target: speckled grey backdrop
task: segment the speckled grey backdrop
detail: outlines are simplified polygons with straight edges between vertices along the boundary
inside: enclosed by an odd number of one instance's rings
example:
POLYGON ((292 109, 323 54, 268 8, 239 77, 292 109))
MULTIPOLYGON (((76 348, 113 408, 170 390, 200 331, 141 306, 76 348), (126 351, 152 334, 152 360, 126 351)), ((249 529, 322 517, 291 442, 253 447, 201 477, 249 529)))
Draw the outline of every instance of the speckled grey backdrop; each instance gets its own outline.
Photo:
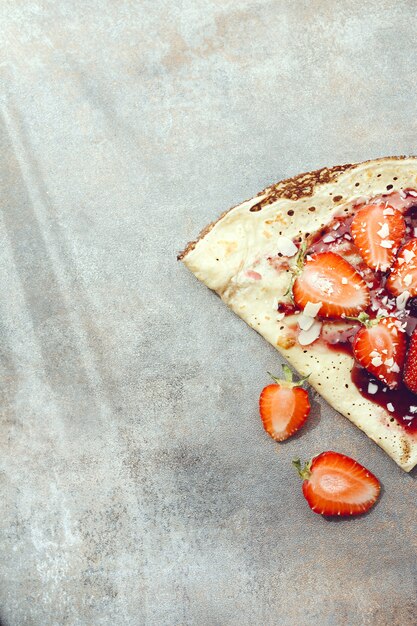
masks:
POLYGON ((4 0, 0 6, 0 210, 0 320, 1 508, 0 615, 4 626, 129 626, 416 625, 416 475, 406 475, 357 429, 318 400, 304 434, 278 447, 264 435, 257 416, 257 395, 266 380, 266 369, 279 370, 278 354, 175 261, 176 252, 218 213, 280 178, 313 168, 385 155, 417 152, 417 69, 416 6, 414 0, 309 0, 97 0, 41 1, 4 0), (295 455, 309 456, 332 447, 368 464, 386 486, 379 505, 366 518, 332 523, 309 512, 290 462, 295 455))

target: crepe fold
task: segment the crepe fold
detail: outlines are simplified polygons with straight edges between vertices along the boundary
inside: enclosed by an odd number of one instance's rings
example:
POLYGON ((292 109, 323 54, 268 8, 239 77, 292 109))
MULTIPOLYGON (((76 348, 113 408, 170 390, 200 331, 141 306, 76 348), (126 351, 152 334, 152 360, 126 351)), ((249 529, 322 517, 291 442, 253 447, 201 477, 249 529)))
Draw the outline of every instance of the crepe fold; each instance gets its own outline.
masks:
POLYGON ((278 320, 276 307, 278 299, 283 298, 289 284, 290 270, 270 261, 277 256, 277 240, 281 235, 296 240, 323 228, 338 214, 357 200, 417 187, 417 157, 389 157, 356 164, 349 164, 305 173, 270 186, 255 197, 227 211, 216 221, 205 228, 196 241, 190 243, 178 256, 200 281, 216 292, 230 308, 275 347, 302 376, 310 374, 309 382, 334 409, 345 416, 372 439, 405 471, 410 471, 417 463, 417 433, 409 433, 383 408, 363 397, 351 379, 353 359, 349 354, 328 349, 319 341, 308 346, 292 345, 288 319, 278 320))

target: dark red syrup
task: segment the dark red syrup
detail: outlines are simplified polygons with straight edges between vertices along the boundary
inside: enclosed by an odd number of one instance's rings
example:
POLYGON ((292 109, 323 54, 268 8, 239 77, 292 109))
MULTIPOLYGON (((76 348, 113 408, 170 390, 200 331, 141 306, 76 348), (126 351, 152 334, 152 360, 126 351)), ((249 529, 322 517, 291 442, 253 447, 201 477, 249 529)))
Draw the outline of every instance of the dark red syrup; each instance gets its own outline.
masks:
MULTIPOLYGON (((390 389, 355 361, 351 374, 352 383, 353 382, 362 396, 387 410, 401 425, 406 431, 414 433, 417 432, 417 412, 414 414, 410 407, 417 407, 417 395, 412 393, 408 389, 402 382, 396 390, 390 389), (369 382, 377 386, 377 390, 374 395, 368 391, 369 382), (393 405, 394 410, 389 410, 387 405, 393 405)), ((338 332, 331 331, 335 336, 330 342, 325 336, 321 338, 328 349, 353 357, 353 349, 352 345, 358 327, 352 327, 350 336, 346 336, 346 331, 341 331, 340 336, 340 340, 336 340, 336 334, 338 332)), ((411 318, 411 319, 417 324, 417 318, 411 318)))
POLYGON ((309 237, 308 244, 308 254, 320 253, 321 252, 332 251, 338 253, 338 248, 342 254, 349 254, 358 251, 350 234, 350 227, 355 213, 348 215, 342 215, 333 219, 329 225, 309 237), (323 241, 331 237, 334 241, 323 241))
MULTIPOLYGON (((406 325, 406 333, 410 336, 417 325, 417 297, 409 300, 404 311, 398 314, 395 298, 384 288, 388 273, 373 272, 363 262, 350 234, 351 223, 355 213, 364 203, 358 203, 350 214, 342 214, 335 217, 329 225, 309 238, 307 254, 311 255, 317 253, 331 251, 340 254, 348 260, 362 276, 370 289, 371 305, 366 312, 372 317, 377 317, 380 308, 390 314, 395 314, 406 325)), ((385 409, 407 432, 417 433, 417 412, 413 414, 411 407, 417 407, 417 395, 410 392, 403 383, 395 390, 391 390, 355 361, 351 374, 351 378, 361 395, 385 409), (376 394, 369 393, 368 389, 370 382, 377 386, 376 394)), ((330 329, 324 320, 321 341, 331 350, 353 356, 352 344, 359 326, 353 325, 350 329, 346 329, 346 322, 338 323, 332 320, 330 329)), ((413 190, 406 190, 402 193, 406 198, 400 198, 398 193, 381 196, 381 200, 390 204, 390 197, 393 201, 391 205, 403 212, 406 225, 406 232, 403 245, 413 238, 417 238, 417 192, 413 190)), ((297 309, 293 304, 279 303, 278 310, 288 315, 294 314, 297 309)))
POLYGON ((417 408, 417 395, 412 393, 408 389, 402 382, 396 390, 391 390, 377 379, 360 365, 355 363, 351 373, 352 380, 362 396, 382 407, 396 419, 407 432, 413 433, 417 433, 417 413, 411 412, 411 407, 417 408), (375 394, 368 393, 369 382, 377 386, 377 390, 375 394), (388 405, 392 408, 393 406, 395 410, 389 410, 388 405))
POLYGON ((284 313, 287 317, 288 315, 292 315, 298 310, 294 303, 290 302, 279 302, 278 305, 277 309, 279 313, 284 313))

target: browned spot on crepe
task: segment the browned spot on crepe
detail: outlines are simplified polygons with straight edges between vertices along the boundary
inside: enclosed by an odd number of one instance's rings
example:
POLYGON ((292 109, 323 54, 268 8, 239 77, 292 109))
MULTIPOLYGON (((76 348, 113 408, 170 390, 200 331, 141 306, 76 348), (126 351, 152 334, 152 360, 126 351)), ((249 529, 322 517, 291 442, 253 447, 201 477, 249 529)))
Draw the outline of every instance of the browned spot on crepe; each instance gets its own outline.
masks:
POLYGON ((406 463, 407 463, 410 458, 410 454, 411 450, 409 441, 406 439, 404 437, 401 441, 401 446, 402 450, 401 455, 401 462, 405 464, 406 463))

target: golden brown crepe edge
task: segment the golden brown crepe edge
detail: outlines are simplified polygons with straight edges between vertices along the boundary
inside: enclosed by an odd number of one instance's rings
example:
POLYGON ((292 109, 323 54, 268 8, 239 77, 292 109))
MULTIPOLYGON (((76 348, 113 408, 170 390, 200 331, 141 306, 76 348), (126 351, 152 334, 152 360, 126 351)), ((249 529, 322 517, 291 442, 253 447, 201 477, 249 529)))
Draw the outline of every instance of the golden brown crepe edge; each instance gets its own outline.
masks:
POLYGON ((256 197, 265 196, 260 202, 256 204, 250 209, 252 212, 260 210, 266 205, 281 199, 297 200, 301 198, 313 196, 317 185, 322 185, 337 181, 337 177, 342 173, 346 171, 363 165, 367 163, 371 163, 388 160, 417 159, 417 156, 411 156, 401 155, 395 156, 381 157, 377 159, 372 159, 352 164, 350 163, 329 167, 325 167, 307 172, 302 173, 280 181, 267 187, 262 191, 258 193, 254 197, 241 202, 233 206, 219 215, 217 219, 205 226, 198 235, 195 240, 190 241, 182 251, 178 253, 177 260, 182 261, 186 255, 194 249, 198 242, 206 236, 218 222, 224 218, 228 213, 242 204, 251 200, 256 197))

